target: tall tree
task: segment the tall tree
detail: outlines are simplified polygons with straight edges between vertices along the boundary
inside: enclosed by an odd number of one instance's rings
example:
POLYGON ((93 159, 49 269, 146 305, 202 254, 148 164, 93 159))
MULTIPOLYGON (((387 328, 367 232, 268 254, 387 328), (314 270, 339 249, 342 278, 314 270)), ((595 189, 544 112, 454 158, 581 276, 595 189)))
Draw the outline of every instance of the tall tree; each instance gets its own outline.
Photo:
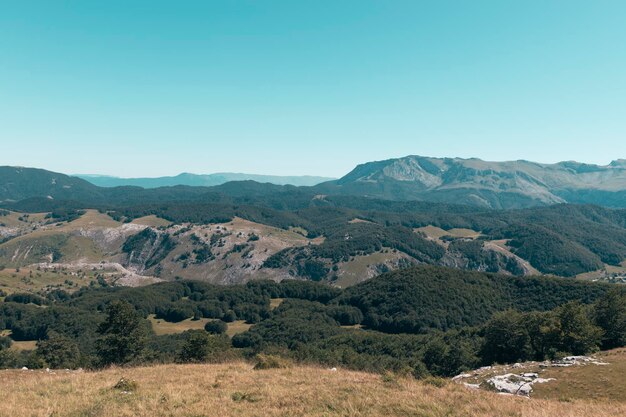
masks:
POLYGON ((99 327, 98 332, 101 336, 96 340, 96 350, 102 365, 118 364, 121 365, 140 362, 143 357, 146 345, 147 337, 147 328, 143 320, 129 303, 122 301, 113 301, 106 309, 107 318, 99 327))
POLYGON ((595 308, 594 315, 595 324, 603 329, 604 333, 602 339, 602 349, 609 349, 626 345, 626 293, 619 288, 614 288, 597 301, 595 308))
POLYGON ((569 302, 556 309, 557 314, 560 320, 561 333, 562 351, 571 353, 575 355, 581 355, 596 351, 600 344, 603 332, 602 329, 594 325, 591 321, 588 314, 587 308, 579 302, 569 302))

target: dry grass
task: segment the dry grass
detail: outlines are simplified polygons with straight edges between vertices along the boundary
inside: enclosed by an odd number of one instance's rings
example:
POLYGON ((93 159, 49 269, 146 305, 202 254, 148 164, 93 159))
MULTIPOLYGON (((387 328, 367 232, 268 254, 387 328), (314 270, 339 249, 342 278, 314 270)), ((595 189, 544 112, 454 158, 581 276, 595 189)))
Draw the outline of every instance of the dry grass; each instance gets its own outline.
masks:
POLYGON ((249 324, 242 320, 238 320, 227 324, 227 329, 226 334, 230 337, 232 337, 237 334, 242 333, 246 331, 253 325, 249 324))
POLYGON ((384 250, 365 255, 358 255, 353 257, 348 261, 339 263, 339 271, 337 274, 337 278, 334 284, 341 288, 346 288, 375 277, 381 272, 375 267, 381 264, 393 265, 402 258, 408 257, 399 251, 394 252, 391 248, 384 248, 384 250))
POLYGON ((68 231, 83 228, 115 228, 121 226, 122 224, 112 218, 108 215, 92 209, 90 209, 85 211, 85 213, 77 219, 70 222, 65 225, 61 226, 61 230, 68 231))
POLYGON ((95 273, 92 271, 84 270, 85 278, 69 271, 47 271, 43 270, 39 271, 34 268, 23 267, 18 269, 11 268, 5 269, 0 271, 0 289, 8 293, 22 292, 35 293, 39 291, 59 288, 69 292, 72 292, 83 286, 89 285, 90 281, 94 279, 95 273))
MULTIPOLYGON (((196 320, 188 319, 175 323, 165 321, 161 319, 157 319, 154 315, 150 315, 148 318, 156 335, 161 335, 176 334, 184 332, 188 330, 202 330, 207 322, 214 321, 211 319, 202 319, 196 320)), ((241 319, 227 324, 227 329, 226 334, 230 337, 248 330, 252 326, 241 319)))
POLYGON ((284 300, 283 298, 275 298, 270 300, 270 309, 272 310, 281 305, 284 300))
POLYGON ((170 221, 161 218, 154 215, 151 215, 142 217, 133 220, 131 223, 141 225, 155 227, 162 227, 162 226, 166 227, 172 224, 170 221))
POLYGON ((37 341, 32 340, 34 341, 13 341, 11 346, 11 350, 12 349, 19 351, 31 351, 36 349, 37 345, 37 341))
POLYGON ((610 364, 605 366, 590 365, 561 368, 549 368, 542 372, 542 377, 557 379, 548 383, 535 385, 533 395, 537 398, 549 398, 567 401, 578 398, 587 398, 599 400, 612 400, 626 402, 626 349, 618 349, 595 355, 600 359, 610 364))
POLYGON ((0 389, 5 395, 0 405, 0 416, 59 417, 117 417, 144 416, 148 417, 254 416, 263 417, 286 416, 361 416, 480 417, 513 416, 526 417, 576 417, 581 416, 610 417, 626 415, 626 404, 608 401, 598 402, 577 400, 569 402, 520 398, 470 390, 454 384, 438 387, 409 379, 382 377, 378 375, 340 370, 336 372, 315 367, 302 367, 256 371, 247 363, 233 363, 218 365, 172 365, 127 369, 113 369, 95 373, 73 373, 59 372, 55 374, 36 371, 0 371, 0 389), (112 388, 123 377, 137 383, 137 390, 130 393, 112 388))
POLYGON ((449 230, 445 230, 435 226, 431 225, 427 226, 414 229, 415 232, 419 232, 423 233, 428 237, 432 239, 440 239, 445 236, 449 236, 457 238, 468 238, 475 239, 479 237, 481 233, 470 229, 458 228, 454 228, 449 230))
POLYGON ((161 319, 157 319, 154 315, 150 315, 148 318, 156 335, 164 335, 181 333, 188 330, 200 330, 204 329, 205 324, 211 320, 208 319, 192 320, 191 318, 175 323, 166 321, 161 319))

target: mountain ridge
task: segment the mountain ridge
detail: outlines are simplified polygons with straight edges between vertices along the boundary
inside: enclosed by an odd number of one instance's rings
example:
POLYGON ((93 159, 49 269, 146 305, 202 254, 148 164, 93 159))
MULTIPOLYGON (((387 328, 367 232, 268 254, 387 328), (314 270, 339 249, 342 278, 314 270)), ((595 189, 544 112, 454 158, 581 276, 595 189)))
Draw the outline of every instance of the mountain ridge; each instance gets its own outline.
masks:
POLYGON ((106 183, 111 177, 89 177, 90 181, 77 177, 34 168, 0 166, 0 202, 13 202, 33 198, 82 201, 91 203, 134 204, 157 201, 218 200, 223 197, 249 197, 251 202, 259 198, 269 199, 278 204, 291 204, 295 200, 307 201, 316 196, 329 195, 372 198, 399 201, 419 201, 471 206, 487 209, 516 209, 567 203, 600 205, 611 208, 626 208, 626 159, 617 159, 606 165, 589 164, 572 161, 544 164, 522 160, 499 162, 486 161, 476 158, 433 158, 414 155, 360 164, 341 178, 312 185, 291 185, 286 182, 317 182, 325 177, 295 177, 257 176, 250 174, 213 174, 205 176, 185 173, 172 177, 125 179, 121 181, 139 181, 135 184, 99 186, 93 182, 106 183))
POLYGON ((132 186, 139 186, 143 188, 156 188, 166 186, 186 185, 189 186, 218 186, 233 181, 243 181, 252 180, 261 183, 269 183, 277 185, 312 186, 325 182, 335 180, 331 177, 313 176, 306 175, 298 176, 284 176, 240 173, 222 172, 207 174, 197 174, 185 172, 172 176, 150 177, 129 177, 127 178, 114 176, 91 174, 76 174, 75 177, 81 178, 95 185, 103 187, 132 186))
POLYGON ((486 161, 476 158, 435 158, 413 155, 404 157, 370 162, 361 164, 337 181, 321 184, 330 193, 344 193, 365 195, 382 198, 394 197, 398 200, 421 200, 460 203, 495 208, 520 208, 538 205, 548 205, 571 202, 601 204, 604 199, 611 201, 610 206, 626 207, 626 161, 618 158, 605 166, 571 161, 565 161, 552 164, 545 164, 523 160, 498 162, 486 161))

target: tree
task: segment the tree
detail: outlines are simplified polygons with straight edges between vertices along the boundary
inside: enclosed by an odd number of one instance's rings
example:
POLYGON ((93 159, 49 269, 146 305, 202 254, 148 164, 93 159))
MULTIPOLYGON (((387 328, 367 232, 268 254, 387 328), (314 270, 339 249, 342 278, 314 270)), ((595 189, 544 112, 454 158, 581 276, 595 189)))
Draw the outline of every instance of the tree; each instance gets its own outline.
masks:
POLYGON ((524 315, 514 310, 509 310, 503 312, 497 313, 488 321, 484 328, 485 334, 482 356, 489 363, 509 363, 527 359, 529 355, 529 345, 530 341, 524 321, 524 315))
POLYGON ((227 325, 224 321, 218 320, 213 320, 215 321, 210 321, 205 324, 205 331, 211 334, 221 334, 225 333, 227 329, 227 325))
POLYGON ((237 321, 237 316, 235 312, 231 310, 228 310, 224 315, 222 319, 222 320, 227 323, 234 322, 236 319, 237 321))
POLYGON ((79 366, 80 358, 80 351, 76 343, 66 337, 54 335, 47 340, 41 340, 37 342, 37 347, 36 352, 45 362, 50 368, 56 369, 75 368, 79 366))
POLYGON ((626 345, 626 295, 620 288, 614 288, 599 299, 595 306, 594 315, 594 320, 596 325, 603 329, 604 332, 601 343, 603 349, 609 349, 626 345))
POLYGON ((578 302, 569 302, 555 309, 560 320, 561 332, 562 351, 569 352, 575 355, 581 355, 596 351, 600 344, 602 336, 602 329, 594 325, 589 318, 585 306, 578 302))
POLYGON ((11 338, 4 336, 0 336, 0 351, 6 349, 10 348, 12 344, 12 342, 11 338))
POLYGON ((190 331, 189 337, 183 346, 179 355, 179 361, 187 363, 197 363, 206 361, 211 353, 215 350, 215 345, 213 337, 202 331, 190 331))
POLYGON ((96 350, 102 365, 135 363, 141 360, 145 349, 147 337, 147 328, 140 317, 132 306, 126 302, 122 301, 113 301, 106 309, 107 318, 99 327, 98 332, 101 336, 96 340, 96 350))
POLYGON ((525 314, 525 321, 531 347, 533 359, 538 360, 553 359, 560 348, 561 342, 561 324, 558 316, 552 312, 531 312, 525 314))

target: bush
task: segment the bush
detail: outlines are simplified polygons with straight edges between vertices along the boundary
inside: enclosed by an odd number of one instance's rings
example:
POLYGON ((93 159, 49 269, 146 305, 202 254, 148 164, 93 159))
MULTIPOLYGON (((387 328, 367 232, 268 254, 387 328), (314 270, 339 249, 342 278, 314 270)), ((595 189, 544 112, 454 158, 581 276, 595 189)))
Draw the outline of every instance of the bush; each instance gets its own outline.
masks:
POLYGON ((190 331, 189 337, 183 346, 179 356, 180 361, 186 363, 195 363, 207 361, 209 355, 211 352, 211 345, 209 337, 205 332, 199 331, 190 331))
POLYGON ((210 321, 206 323, 204 328, 206 332, 207 332, 211 334, 222 334, 226 332, 228 326, 227 325, 224 321, 220 320, 213 320, 215 321, 210 321))
POLYGON ((135 392, 138 388, 138 384, 136 381, 122 377, 112 388, 123 392, 135 392))
POLYGON ((287 368, 292 365, 286 360, 277 356, 264 354, 258 354, 256 357, 256 363, 254 367, 255 370, 278 369, 287 368))
POLYGON ((3 336, 0 336, 0 351, 11 347, 12 342, 11 338, 3 336))
POLYGON ((55 336, 49 339, 37 342, 37 347, 36 352, 46 363, 50 368, 57 369, 75 368, 79 366, 80 356, 80 351, 76 343, 65 337, 59 336, 55 336))
POLYGON ((222 320, 227 323, 234 322, 236 319, 237 321, 237 316, 235 312, 231 310, 230 310, 226 312, 223 317, 222 320))

